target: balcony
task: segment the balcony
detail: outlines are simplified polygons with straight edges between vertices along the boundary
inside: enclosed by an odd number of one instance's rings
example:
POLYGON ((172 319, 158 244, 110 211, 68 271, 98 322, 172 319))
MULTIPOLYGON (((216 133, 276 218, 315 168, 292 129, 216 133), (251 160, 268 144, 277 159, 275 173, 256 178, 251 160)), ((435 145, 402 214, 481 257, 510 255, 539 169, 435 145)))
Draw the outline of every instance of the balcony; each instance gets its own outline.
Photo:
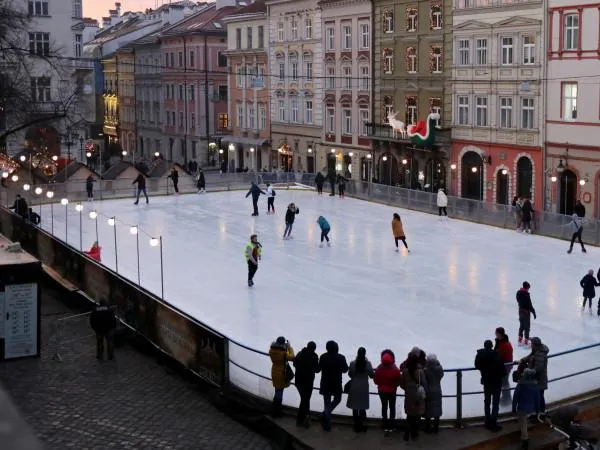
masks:
MULTIPOLYGON (((366 123, 368 139, 384 141, 413 145, 410 138, 402 138, 399 133, 394 134, 393 129, 387 124, 366 123)), ((451 128, 441 128, 436 130, 436 145, 451 145, 451 128)))
POLYGON ((513 6, 518 6, 528 4, 542 3, 542 0, 455 0, 454 5, 454 10, 469 10, 480 9, 508 7, 513 6))
POLYGON ((58 115, 64 113, 64 106, 62 102, 31 102, 30 105, 31 109, 30 109, 29 113, 33 115, 58 115))

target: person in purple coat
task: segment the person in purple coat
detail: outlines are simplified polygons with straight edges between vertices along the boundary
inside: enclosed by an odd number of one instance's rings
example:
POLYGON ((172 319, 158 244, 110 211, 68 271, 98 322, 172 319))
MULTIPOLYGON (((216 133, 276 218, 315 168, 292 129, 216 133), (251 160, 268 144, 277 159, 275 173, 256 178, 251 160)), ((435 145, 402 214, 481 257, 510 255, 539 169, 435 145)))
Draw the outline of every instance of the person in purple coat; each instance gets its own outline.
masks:
POLYGON ((528 415, 536 413, 540 408, 540 395, 537 383, 535 370, 526 368, 523 372, 514 391, 512 407, 512 412, 518 414, 521 433, 522 450, 528 450, 529 446, 528 433, 528 424, 527 419, 528 415))

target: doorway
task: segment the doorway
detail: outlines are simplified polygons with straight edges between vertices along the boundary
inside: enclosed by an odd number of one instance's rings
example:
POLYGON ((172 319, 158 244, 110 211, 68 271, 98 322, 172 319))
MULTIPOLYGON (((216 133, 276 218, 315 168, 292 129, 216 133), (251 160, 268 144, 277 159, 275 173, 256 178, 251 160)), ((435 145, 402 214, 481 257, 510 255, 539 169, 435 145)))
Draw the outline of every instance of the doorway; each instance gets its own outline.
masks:
POLYGON ((310 155, 308 156, 307 157, 307 172, 310 173, 315 173, 315 161, 314 156, 310 155))
POLYGON ((242 145, 239 145, 237 149, 237 156, 238 170, 242 171, 243 170, 245 169, 244 158, 244 149, 242 145))
POLYGON ((564 170, 561 176, 560 181, 559 210, 560 214, 571 215, 573 214, 573 209, 577 192, 577 177, 571 170, 564 170))
POLYGON ((508 185, 509 177, 508 173, 504 175, 502 170, 498 170, 496 177, 496 203, 498 204, 509 205, 509 192, 508 185))
POLYGON ((442 160, 436 158, 432 158, 427 161, 424 176, 425 176, 423 189, 427 191, 433 192, 437 192, 438 188, 445 187, 446 173, 446 168, 442 160))
POLYGON ((394 186, 398 184, 399 179, 398 174, 398 163, 396 158, 390 153, 386 153, 380 158, 379 167, 379 181, 383 184, 394 186))
POLYGON ((517 195, 522 198, 527 198, 531 199, 532 195, 532 179, 533 175, 532 164, 530 159, 526 157, 521 157, 517 163, 517 195))
POLYGON ((461 161, 462 177, 461 181, 462 185, 461 192, 461 196, 464 198, 479 200, 483 200, 483 162, 481 157, 478 153, 471 151, 464 153, 461 161))

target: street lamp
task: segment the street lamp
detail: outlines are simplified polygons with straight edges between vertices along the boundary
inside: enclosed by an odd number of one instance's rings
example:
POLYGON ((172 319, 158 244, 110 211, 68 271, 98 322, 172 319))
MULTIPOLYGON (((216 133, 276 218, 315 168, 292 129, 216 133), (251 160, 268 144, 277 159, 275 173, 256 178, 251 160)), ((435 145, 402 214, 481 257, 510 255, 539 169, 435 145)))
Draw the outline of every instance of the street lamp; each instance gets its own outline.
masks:
POLYGON ((127 151, 123 150, 122 153, 123 160, 127 155, 127 151))
POLYGON ((30 190, 31 186, 28 184, 24 184, 23 187, 24 191, 26 191, 26 192, 30 190))
POLYGON ((115 255, 115 270, 118 274, 118 261, 117 240, 116 219, 114 216, 109 218, 108 217, 107 224, 113 228, 114 239, 115 255))
POLYGON ((254 156, 255 148, 253 147, 250 148, 251 158, 251 162, 252 170, 256 170, 256 168, 254 166, 254 156))
POLYGON ((20 158, 19 158, 22 163, 26 161, 26 159, 27 159, 25 155, 21 155, 20 158))
POLYGON ((161 281, 161 299, 164 300, 164 281, 163 258, 163 245, 162 236, 159 236, 159 238, 151 238, 150 241, 150 245, 151 247, 155 247, 159 246, 160 252, 160 259, 161 281))
POLYGON ((68 208, 69 200, 66 198, 62 198, 61 201, 61 205, 65 206, 65 243, 68 244, 68 208))
POLYGON ((50 200, 51 212, 51 232, 53 236, 54 234, 54 230, 53 211, 53 204, 52 199, 54 195, 54 192, 52 191, 47 191, 46 194, 47 198, 50 200))
POLYGON ((17 176, 16 174, 12 176, 11 179, 13 182, 17 182, 19 178, 18 175, 17 176))
POLYGON ((158 158, 160 155, 160 154, 157 150, 154 154, 154 156, 158 158))
POLYGON ((92 210, 89 214, 90 219, 94 220, 95 221, 96 241, 99 244, 98 222, 97 218, 98 216, 98 212, 97 214, 96 210, 92 210))
POLYGON ((508 170, 507 169, 503 169, 501 173, 506 176, 508 174, 508 170))
POLYGON ((140 263, 139 242, 139 233, 138 226, 131 226, 130 229, 130 234, 135 235, 136 237, 137 260, 137 266, 138 282, 138 286, 140 286, 140 263))

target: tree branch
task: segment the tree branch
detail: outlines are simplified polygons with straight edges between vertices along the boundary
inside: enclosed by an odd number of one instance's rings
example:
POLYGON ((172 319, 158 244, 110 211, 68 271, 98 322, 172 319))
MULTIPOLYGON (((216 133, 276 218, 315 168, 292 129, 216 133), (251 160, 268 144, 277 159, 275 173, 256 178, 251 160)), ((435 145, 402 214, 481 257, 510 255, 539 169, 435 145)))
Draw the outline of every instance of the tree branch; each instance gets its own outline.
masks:
POLYGON ((0 133, 0 142, 7 137, 29 127, 33 125, 50 121, 61 119, 67 117, 66 111, 59 113, 50 115, 50 116, 39 117, 25 122, 18 125, 9 130, 4 130, 6 131, 0 133))

